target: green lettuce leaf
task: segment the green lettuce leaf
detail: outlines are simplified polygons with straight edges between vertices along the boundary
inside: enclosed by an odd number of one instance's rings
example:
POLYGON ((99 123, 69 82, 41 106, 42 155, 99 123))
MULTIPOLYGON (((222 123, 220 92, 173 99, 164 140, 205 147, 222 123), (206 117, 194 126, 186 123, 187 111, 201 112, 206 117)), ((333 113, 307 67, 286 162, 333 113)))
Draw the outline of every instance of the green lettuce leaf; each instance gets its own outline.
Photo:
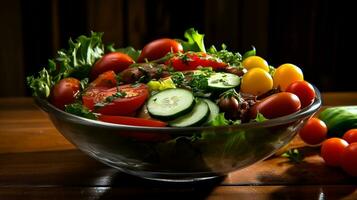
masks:
POLYGON ((119 52, 129 55, 134 61, 138 61, 137 60, 141 53, 141 50, 137 50, 134 48, 130 46, 124 48, 120 48, 116 49, 114 48, 114 44, 111 44, 106 47, 110 52, 119 52))
POLYGON ((184 34, 184 36, 187 40, 188 41, 179 40, 182 45, 185 52, 188 51, 202 52, 206 52, 205 46, 204 43, 204 34, 201 34, 193 28, 189 28, 191 29, 186 30, 184 34))
POLYGON ((27 77, 27 85, 31 88, 33 96, 38 96, 44 98, 49 97, 51 88, 60 80, 67 77, 73 77, 79 79, 83 79, 88 77, 92 66, 104 53, 104 46, 102 42, 102 37, 103 33, 92 32, 89 37, 83 35, 78 37, 74 42, 71 38, 69 41, 69 48, 58 51, 56 57, 48 61, 48 65, 44 69, 38 73, 37 77, 33 76, 27 77))

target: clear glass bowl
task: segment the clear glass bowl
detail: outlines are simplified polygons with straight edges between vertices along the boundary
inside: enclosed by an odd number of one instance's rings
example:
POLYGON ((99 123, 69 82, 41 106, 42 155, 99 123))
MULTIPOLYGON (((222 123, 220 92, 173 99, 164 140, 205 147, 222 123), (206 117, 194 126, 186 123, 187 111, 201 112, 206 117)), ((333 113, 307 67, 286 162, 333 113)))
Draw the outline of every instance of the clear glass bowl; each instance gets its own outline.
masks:
POLYGON ((56 128, 71 142, 84 152, 105 164, 118 169, 126 173, 145 178, 166 181, 182 182, 208 179, 224 175, 228 173, 251 165, 270 156, 283 146, 293 139, 296 134, 309 117, 313 115, 321 107, 321 95, 316 87, 316 97, 314 103, 294 114, 257 123, 249 123, 238 125, 215 127, 199 127, 179 128, 165 127, 161 128, 145 127, 112 124, 83 118, 67 113, 56 108, 47 101, 39 98, 34 99, 42 110, 46 111, 56 128))

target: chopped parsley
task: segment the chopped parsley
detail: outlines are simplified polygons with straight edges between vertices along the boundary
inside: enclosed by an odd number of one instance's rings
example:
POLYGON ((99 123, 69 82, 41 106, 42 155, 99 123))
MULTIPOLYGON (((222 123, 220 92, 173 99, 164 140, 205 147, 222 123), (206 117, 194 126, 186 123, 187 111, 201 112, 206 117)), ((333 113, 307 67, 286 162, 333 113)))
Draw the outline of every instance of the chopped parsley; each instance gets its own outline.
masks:
POLYGON ((65 106, 65 111, 72 114, 86 118, 91 119, 97 119, 97 116, 86 107, 80 103, 74 103, 65 106))

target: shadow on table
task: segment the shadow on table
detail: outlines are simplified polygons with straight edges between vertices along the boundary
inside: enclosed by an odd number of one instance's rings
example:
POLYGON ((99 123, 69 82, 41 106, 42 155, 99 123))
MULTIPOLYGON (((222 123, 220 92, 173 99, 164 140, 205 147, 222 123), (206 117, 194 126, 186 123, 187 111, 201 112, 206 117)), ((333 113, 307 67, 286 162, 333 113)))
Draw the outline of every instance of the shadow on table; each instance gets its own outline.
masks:
POLYGON ((213 179, 195 182, 176 183, 170 182, 163 182, 144 179, 134 176, 118 172, 112 176, 111 187, 106 188, 100 195, 98 199, 104 200, 105 199, 116 199, 120 198, 133 199, 187 199, 205 199, 208 197, 215 187, 219 185, 224 179, 224 177, 218 177, 213 179))
MULTIPOLYGON (((311 150, 311 147, 303 147, 297 149, 302 153, 304 157, 309 159, 304 159, 302 162, 289 164, 292 166, 286 170, 284 174, 275 175, 269 174, 269 176, 262 175, 258 177, 258 180, 263 183, 268 183, 272 185, 282 185, 282 187, 276 187, 279 188, 271 193, 271 199, 317 199, 315 200, 335 199, 350 198, 349 195, 354 194, 353 200, 357 198, 357 194, 352 193, 357 193, 357 179, 349 176, 342 171, 341 169, 327 166, 321 162, 317 162, 311 159, 321 159, 317 156, 320 149, 311 150)), ((288 163, 288 161, 277 164, 281 166, 288 163)))

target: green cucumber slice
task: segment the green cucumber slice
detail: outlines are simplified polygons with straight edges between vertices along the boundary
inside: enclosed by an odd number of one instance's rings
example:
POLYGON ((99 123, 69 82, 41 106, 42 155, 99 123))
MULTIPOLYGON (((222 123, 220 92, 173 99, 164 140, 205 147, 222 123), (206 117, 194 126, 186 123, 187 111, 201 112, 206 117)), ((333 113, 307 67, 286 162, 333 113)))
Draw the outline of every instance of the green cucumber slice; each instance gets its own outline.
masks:
POLYGON ((155 118, 166 120, 171 120, 183 115, 191 111, 195 103, 193 93, 185 89, 176 88, 174 89, 168 89, 161 91, 149 98, 147 105, 148 110, 149 114, 155 118))
POLYGON ((206 102, 209 108, 210 112, 210 113, 207 119, 206 123, 208 123, 212 121, 212 120, 216 118, 216 117, 219 113, 219 108, 217 104, 216 104, 212 101, 208 99, 201 99, 206 102))
POLYGON ((210 112, 209 108, 206 102, 201 100, 198 100, 191 112, 178 118, 174 120, 169 122, 169 125, 175 127, 183 127, 194 126, 198 126, 205 122, 206 122, 210 112))
POLYGON ((213 89, 228 89, 237 87, 240 83, 240 77, 234 74, 229 73, 219 72, 220 73, 215 73, 211 75, 208 79, 208 86, 212 88, 213 89))

